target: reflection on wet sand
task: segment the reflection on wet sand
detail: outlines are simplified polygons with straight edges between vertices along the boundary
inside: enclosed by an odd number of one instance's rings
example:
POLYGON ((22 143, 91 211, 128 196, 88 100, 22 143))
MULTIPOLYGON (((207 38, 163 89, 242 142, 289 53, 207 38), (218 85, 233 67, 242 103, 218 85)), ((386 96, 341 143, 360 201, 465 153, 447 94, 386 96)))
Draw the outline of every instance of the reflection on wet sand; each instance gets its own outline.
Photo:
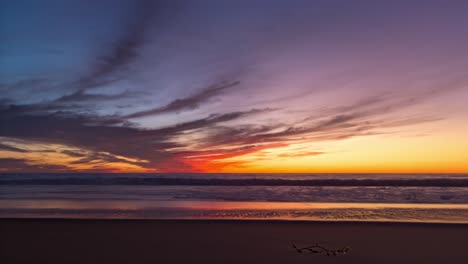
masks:
POLYGON ((381 203, 305 203, 283 202, 243 202, 221 201, 151 201, 129 200, 120 201, 112 200, 87 201, 71 200, 1 200, 0 205, 0 212, 3 217, 30 217, 53 218, 118 218, 131 219, 135 218, 156 219, 255 219, 288 220, 341 221, 381 221, 404 222, 435 222, 468 223, 468 204, 413 204, 381 203))

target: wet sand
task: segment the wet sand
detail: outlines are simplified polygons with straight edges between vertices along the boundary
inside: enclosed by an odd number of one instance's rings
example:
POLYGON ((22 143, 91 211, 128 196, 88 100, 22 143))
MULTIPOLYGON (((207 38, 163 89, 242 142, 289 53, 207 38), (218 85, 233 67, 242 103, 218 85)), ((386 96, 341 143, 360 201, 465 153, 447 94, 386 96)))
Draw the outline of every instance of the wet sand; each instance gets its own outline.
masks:
POLYGON ((442 224, 375 223, 329 222, 261 221, 161 220, 71 220, 49 219, 0 219, 0 263, 168 263, 351 263, 468 263, 468 225, 442 224), (346 255, 330 256, 323 254, 299 253, 291 246, 292 241, 300 247, 318 243, 328 249, 336 249, 349 246, 350 250, 346 255))

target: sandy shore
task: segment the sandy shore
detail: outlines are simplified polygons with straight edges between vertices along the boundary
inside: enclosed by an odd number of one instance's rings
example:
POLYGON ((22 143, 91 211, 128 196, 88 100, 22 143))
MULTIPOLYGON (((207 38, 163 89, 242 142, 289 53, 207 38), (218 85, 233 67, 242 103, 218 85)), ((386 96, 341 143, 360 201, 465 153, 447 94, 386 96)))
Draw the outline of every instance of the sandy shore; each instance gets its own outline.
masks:
POLYGON ((0 263, 171 263, 337 263, 468 263, 468 225, 427 224, 371 223, 338 223, 271 221, 187 221, 153 220, 36 220, 1 219, 0 224, 0 263), (299 253, 293 249, 290 242, 294 242, 299 246, 306 246, 318 243, 330 249, 348 246, 352 249, 345 255, 327 257, 327 255, 299 253))

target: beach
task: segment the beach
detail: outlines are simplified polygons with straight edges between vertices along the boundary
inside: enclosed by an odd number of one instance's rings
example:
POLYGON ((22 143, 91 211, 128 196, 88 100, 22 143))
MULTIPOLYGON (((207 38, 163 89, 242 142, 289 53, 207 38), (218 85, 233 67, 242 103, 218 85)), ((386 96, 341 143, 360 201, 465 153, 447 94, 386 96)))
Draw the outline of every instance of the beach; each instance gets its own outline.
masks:
POLYGON ((466 246, 468 239, 468 225, 456 224, 341 222, 221 220, 129 220, 57 219, 0 219, 0 263, 272 263, 460 263, 464 263, 468 257, 466 246), (328 256, 324 253, 299 252, 292 247, 293 242, 297 247, 305 247, 317 244, 331 250, 349 247, 349 253, 328 256))

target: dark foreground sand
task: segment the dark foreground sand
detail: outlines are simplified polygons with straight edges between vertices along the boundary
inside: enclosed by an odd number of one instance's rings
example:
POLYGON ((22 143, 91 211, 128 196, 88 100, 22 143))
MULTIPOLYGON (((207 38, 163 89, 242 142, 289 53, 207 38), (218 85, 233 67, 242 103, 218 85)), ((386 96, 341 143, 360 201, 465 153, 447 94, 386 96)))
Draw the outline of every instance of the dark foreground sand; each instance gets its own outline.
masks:
POLYGON ((28 220, 3 219, 0 222, 0 263, 155 263, 293 263, 468 263, 468 225, 429 224, 337 223, 270 221, 216 221, 122 220, 28 220), (351 250, 347 255, 333 256, 297 253, 291 246, 291 240, 304 247, 318 242, 330 248, 350 246, 351 250))

